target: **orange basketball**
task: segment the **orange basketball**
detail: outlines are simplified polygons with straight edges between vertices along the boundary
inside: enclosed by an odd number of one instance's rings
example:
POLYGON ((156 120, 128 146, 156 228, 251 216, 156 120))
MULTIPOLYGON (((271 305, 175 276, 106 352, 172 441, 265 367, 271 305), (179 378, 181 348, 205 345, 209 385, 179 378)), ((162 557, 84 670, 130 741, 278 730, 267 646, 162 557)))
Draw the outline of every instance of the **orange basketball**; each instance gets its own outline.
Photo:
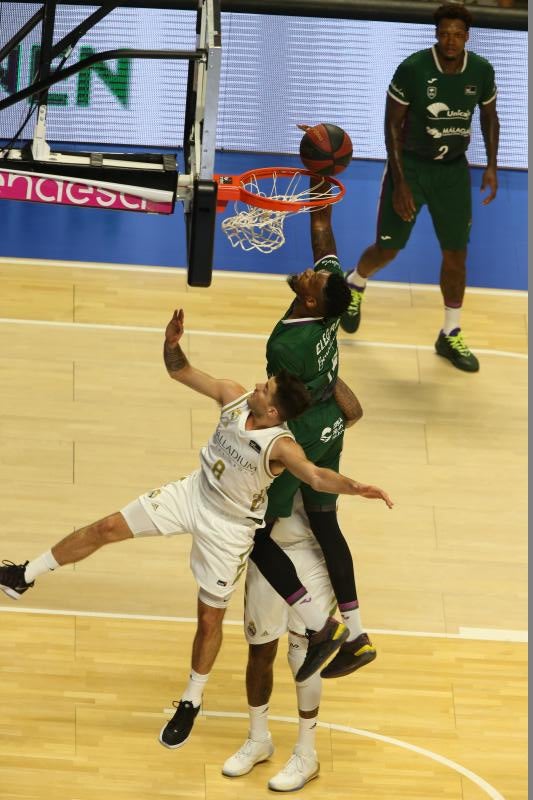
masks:
POLYGON ((350 136, 341 128, 331 123, 321 123, 308 129, 305 133, 300 144, 300 157, 307 170, 320 175, 336 175, 343 171, 351 161, 353 153, 353 148, 350 136))

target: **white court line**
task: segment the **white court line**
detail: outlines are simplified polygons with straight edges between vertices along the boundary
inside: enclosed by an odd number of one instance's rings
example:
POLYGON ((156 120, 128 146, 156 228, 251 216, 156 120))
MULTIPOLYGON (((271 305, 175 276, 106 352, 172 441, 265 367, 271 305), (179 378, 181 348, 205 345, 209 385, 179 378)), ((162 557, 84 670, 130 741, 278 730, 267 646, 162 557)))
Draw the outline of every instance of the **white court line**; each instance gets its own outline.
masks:
MULTIPOLYGON (((89 323, 84 323, 68 321, 55 321, 12 318, 0 318, 0 324, 13 324, 35 326, 74 328, 93 330, 111 330, 119 332, 163 333, 165 329, 157 327, 113 324, 89 323)), ((427 345, 360 341, 362 340, 350 341, 340 339, 338 344, 342 347, 374 347, 386 349, 394 349, 434 351, 434 347, 427 345)), ((228 332, 200 330, 187 330, 186 333, 190 335, 224 338, 231 338, 267 341, 268 335, 238 332, 228 332)), ((491 355, 522 360, 528 360, 527 354, 489 349, 476 348, 476 352, 485 355, 491 355)))
MULTIPOLYGON (((365 730, 332 723, 319 722, 316 725, 326 729, 368 738, 408 750, 430 759, 466 777, 488 795, 492 800, 505 800, 504 796, 498 792, 495 788, 484 779, 472 771, 458 763, 446 757, 432 751, 399 739, 365 730)), ((225 712, 205 711, 201 710, 200 714, 205 717, 243 719, 248 720, 248 714, 240 712, 225 712)), ((269 716, 269 721, 288 723, 297 725, 299 720, 291 717, 277 716, 269 716)), ((164 714, 174 714, 175 709, 164 708, 164 714)))
MULTIPOLYGON (((460 627, 459 632, 454 634, 450 633, 419 631, 406 631, 390 629, 367 629, 370 634, 428 638, 441 638, 448 639, 520 642, 528 642, 528 632, 516 630, 484 629, 460 627)), ((196 617, 186 617, 108 612, 23 607, 11 605, 9 606, 0 606, 0 612, 66 616, 74 616, 94 618, 169 622, 178 623, 196 623, 196 617)), ((243 620, 224 619, 223 625, 243 626, 243 620)))
MULTIPOLYGON (((32 259, 0 257, 0 266, 58 267, 56 268, 134 272, 173 275, 187 275, 187 269, 180 267, 158 267, 146 265, 117 264, 100 262, 96 263, 72 261, 58 261, 43 259, 32 259)), ((214 269, 213 278, 225 278, 285 282, 287 276, 282 273, 255 273, 214 269)), ((377 280, 372 282, 372 290, 376 288, 441 292, 440 286, 433 284, 414 284, 403 282, 390 282, 377 280)), ((467 291, 472 294, 514 297, 528 296, 527 290, 509 290, 478 287, 467 287, 467 291)))
POLYGON ((462 638, 474 638, 480 640, 492 640, 528 643, 528 631, 493 629, 488 629, 467 627, 459 626, 459 632, 462 638), (494 639, 492 635, 499 634, 498 639, 494 639))

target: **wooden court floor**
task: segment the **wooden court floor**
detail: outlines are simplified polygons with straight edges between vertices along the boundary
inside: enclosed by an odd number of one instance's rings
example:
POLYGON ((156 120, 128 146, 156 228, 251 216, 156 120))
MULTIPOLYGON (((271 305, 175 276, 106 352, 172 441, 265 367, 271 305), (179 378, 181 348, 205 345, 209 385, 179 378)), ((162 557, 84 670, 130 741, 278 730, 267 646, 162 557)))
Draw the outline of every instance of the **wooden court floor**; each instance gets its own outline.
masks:
MULTIPOLYGON (((393 510, 358 498, 342 498, 339 514, 355 559, 363 620, 378 648, 378 660, 346 679, 325 682, 317 742, 321 773, 300 795, 335 800, 526 799, 526 487, 527 299, 524 293, 468 292, 463 328, 482 365, 478 375, 462 374, 432 352, 441 321, 440 296, 436 287, 369 286, 358 337, 341 336, 341 374, 359 396, 366 415, 347 435, 342 470, 357 479, 382 485, 397 503, 393 510)), ((195 469, 200 447, 211 433, 218 413, 211 402, 168 380, 161 357, 163 330, 175 307, 185 307, 187 352, 195 366, 249 385, 263 378, 265 338, 288 304, 289 292, 281 278, 216 274, 210 290, 189 289, 182 272, 2 260, 0 269, 0 557, 19 562, 39 555, 67 532, 115 510, 144 491, 195 469)), ((43 577, 18 603, 0 598, 0 799, 5 800, 220 800, 274 796, 265 785, 289 757, 297 733, 294 691, 281 642, 271 706, 275 756, 240 779, 223 778, 220 764, 243 742, 247 731, 244 671, 247 653, 241 629, 242 586, 228 611, 224 643, 191 739, 181 751, 161 748, 156 738, 187 678, 195 610, 195 586, 188 569, 189 540, 177 537, 112 545, 85 561, 43 577)))

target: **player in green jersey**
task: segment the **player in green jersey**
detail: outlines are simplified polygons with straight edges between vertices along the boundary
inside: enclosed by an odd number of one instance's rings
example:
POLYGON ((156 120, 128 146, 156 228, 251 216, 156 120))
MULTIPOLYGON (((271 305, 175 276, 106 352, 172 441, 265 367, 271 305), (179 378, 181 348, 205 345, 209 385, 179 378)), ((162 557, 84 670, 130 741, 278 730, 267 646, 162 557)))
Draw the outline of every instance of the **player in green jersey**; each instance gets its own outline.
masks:
POLYGON ((450 360, 455 367, 468 372, 479 371, 479 361, 466 345, 461 332, 460 319, 465 290, 467 245, 471 226, 471 190, 469 169, 465 153, 470 141, 471 120, 476 106, 480 106, 480 120, 487 156, 487 166, 483 173, 481 190, 489 190, 482 203, 487 206, 495 197, 497 192, 497 156, 499 133, 499 122, 496 110, 496 88, 493 68, 487 60, 465 49, 472 20, 470 12, 462 5, 448 4, 439 7, 434 14, 437 42, 432 48, 414 53, 399 65, 388 88, 385 121, 385 135, 388 158, 381 191, 376 242, 364 251, 354 271, 346 277, 352 288, 352 303, 340 320, 344 330, 353 333, 359 328, 363 295, 369 277, 392 261, 408 240, 417 215, 422 205, 427 204, 442 251, 440 284, 444 302, 444 323, 435 345, 438 354, 450 360))
MULTIPOLYGON (((311 408, 291 424, 291 430, 312 463, 338 471, 345 427, 361 417, 362 411, 357 398, 338 377, 338 356, 337 335, 340 314, 348 307, 351 295, 339 263, 331 223, 331 205, 311 213, 311 236, 315 267, 287 280, 296 297, 284 316, 275 327, 267 343, 267 373, 274 374, 283 366, 304 381, 314 400, 311 408)), ((339 527, 336 512, 337 495, 316 491, 291 475, 275 479, 268 492, 267 526, 257 532, 251 558, 273 587, 299 613, 308 629, 318 633, 309 635, 311 646, 321 635, 323 612, 300 581, 290 559, 269 537, 275 519, 291 516, 295 493, 300 489, 311 528, 322 549, 341 615, 350 635, 331 663, 322 672, 323 677, 336 677, 348 674, 375 659, 377 653, 367 634, 362 628, 351 553, 339 527)))

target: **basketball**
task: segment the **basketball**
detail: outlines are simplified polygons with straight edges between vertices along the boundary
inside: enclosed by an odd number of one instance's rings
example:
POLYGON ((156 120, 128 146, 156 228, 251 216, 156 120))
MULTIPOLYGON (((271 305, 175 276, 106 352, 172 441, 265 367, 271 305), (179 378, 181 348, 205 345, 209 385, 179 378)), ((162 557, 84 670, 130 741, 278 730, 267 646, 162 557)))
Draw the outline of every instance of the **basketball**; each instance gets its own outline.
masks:
POLYGON ((350 136, 341 128, 331 123, 321 123, 308 129, 305 133, 300 143, 300 158, 307 169, 315 174, 324 175, 336 175, 343 171, 352 160, 353 148, 350 136))

